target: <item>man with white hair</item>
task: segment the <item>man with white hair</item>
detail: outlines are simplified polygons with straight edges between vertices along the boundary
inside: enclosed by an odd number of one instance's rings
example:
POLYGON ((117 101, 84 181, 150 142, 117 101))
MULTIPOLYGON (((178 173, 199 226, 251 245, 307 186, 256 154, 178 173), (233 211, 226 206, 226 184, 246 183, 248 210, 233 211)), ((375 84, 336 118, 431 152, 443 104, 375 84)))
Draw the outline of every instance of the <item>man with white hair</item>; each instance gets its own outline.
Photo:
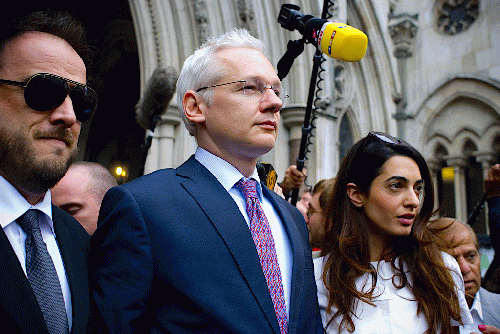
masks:
POLYGON ((256 166, 259 157, 272 149, 276 141, 281 109, 286 96, 275 70, 264 54, 263 44, 244 30, 234 30, 217 38, 211 39, 186 60, 177 81, 177 94, 182 117, 189 132, 196 139, 198 147, 194 155, 178 168, 161 170, 110 190, 102 203, 98 227, 91 240, 90 267, 93 296, 99 312, 98 320, 105 332, 120 333, 293 333, 302 334, 323 332, 318 307, 307 228, 303 217, 297 209, 259 182, 256 166))

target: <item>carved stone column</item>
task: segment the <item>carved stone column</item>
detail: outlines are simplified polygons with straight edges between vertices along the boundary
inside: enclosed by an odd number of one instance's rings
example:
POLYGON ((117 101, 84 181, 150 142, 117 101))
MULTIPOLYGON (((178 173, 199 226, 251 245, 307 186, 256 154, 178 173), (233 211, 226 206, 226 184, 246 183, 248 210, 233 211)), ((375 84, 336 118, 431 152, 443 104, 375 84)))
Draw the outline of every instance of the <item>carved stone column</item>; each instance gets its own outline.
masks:
POLYGON ((401 92, 393 92, 393 100, 395 103, 397 108, 395 115, 392 116, 397 120, 398 133, 398 137, 405 140, 405 121, 412 117, 406 113, 407 100, 406 91, 406 77, 407 59, 412 56, 412 43, 418 30, 417 22, 418 18, 418 14, 412 15, 405 13, 395 15, 391 13, 389 16, 389 31, 395 47, 394 55, 397 60, 397 65, 401 86, 401 92))
MULTIPOLYGON (((485 153, 480 153, 476 154, 476 161, 480 163, 481 163, 483 172, 483 181, 487 176, 488 172, 491 167, 491 166, 495 164, 497 160, 497 156, 493 153, 489 152, 485 153)), ((488 205, 484 205, 486 223, 485 225, 486 229, 486 233, 489 235, 490 233, 488 217, 489 218, 488 212, 489 208, 488 205)))
POLYGON ((455 205, 456 219, 462 222, 466 222, 468 218, 467 209, 467 194, 466 190, 465 169, 467 162, 466 158, 460 157, 452 157, 446 159, 449 166, 453 167, 455 176, 454 179, 455 205))
POLYGON ((174 155, 175 135, 177 126, 182 122, 177 111, 169 108, 166 113, 162 115, 160 123, 157 126, 154 131, 150 149, 145 163, 144 174, 147 174, 159 169, 173 167, 174 155))
POLYGON ((197 30, 197 34, 199 39, 200 45, 206 42, 210 35, 209 22, 207 4, 205 0, 192 0, 192 2, 197 30))
POLYGON ((438 181, 439 175, 441 172, 441 163, 435 160, 428 160, 427 163, 428 166, 430 171, 433 184, 434 196, 434 208, 437 208, 439 204, 438 191, 438 181))
POLYGON ((305 111, 305 107, 287 107, 281 111, 281 118, 284 126, 288 129, 289 133, 289 164, 296 164, 296 160, 298 156, 302 134, 302 128, 304 121, 305 111))
POLYGON ((494 153, 490 152, 486 152, 484 153, 479 153, 475 155, 476 157, 476 161, 480 163, 481 163, 483 171, 483 181, 485 177, 486 178, 488 171, 492 165, 494 165, 496 160, 496 156, 494 153))

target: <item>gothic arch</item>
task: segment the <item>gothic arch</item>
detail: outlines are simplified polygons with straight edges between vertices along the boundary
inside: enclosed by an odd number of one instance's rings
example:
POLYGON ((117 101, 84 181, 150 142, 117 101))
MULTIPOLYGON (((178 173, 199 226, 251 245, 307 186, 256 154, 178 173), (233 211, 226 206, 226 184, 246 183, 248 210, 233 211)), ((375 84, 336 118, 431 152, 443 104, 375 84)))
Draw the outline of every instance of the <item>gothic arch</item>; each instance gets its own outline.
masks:
MULTIPOLYGON (((423 125, 422 140, 424 144, 423 154, 429 163, 433 173, 437 194, 444 195, 443 187, 448 187, 447 193, 453 193, 454 198, 439 196, 439 205, 443 204, 443 208, 452 208, 448 214, 452 214, 461 221, 466 221, 475 203, 480 199, 482 192, 482 180, 483 176, 498 154, 494 146, 500 135, 500 88, 498 84, 476 77, 457 76, 439 85, 423 102, 415 113, 418 123, 423 125), (443 166, 452 167, 454 176, 451 182, 445 183, 440 177, 443 166)), ((484 234, 484 216, 478 225, 479 230, 484 234)))
POLYGON ((450 156, 463 156, 463 146, 467 137, 476 145, 478 153, 491 152, 494 140, 499 132, 500 124, 500 86, 493 82, 474 77, 467 77, 463 76, 453 78, 439 85, 420 106, 415 113, 418 123, 423 124, 423 138, 424 146, 423 153, 425 157, 432 160, 436 140, 441 137, 447 138, 442 144, 448 149, 450 156))

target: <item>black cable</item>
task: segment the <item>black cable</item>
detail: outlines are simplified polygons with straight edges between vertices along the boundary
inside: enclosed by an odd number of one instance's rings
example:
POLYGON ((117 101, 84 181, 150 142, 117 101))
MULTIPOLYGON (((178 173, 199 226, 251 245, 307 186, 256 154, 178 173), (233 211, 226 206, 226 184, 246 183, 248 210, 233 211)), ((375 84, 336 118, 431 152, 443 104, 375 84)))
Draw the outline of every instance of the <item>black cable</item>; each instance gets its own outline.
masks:
MULTIPOLYGON (((301 172, 307 159, 307 153, 310 152, 309 147, 312 143, 312 131, 315 127, 314 122, 317 118, 315 114, 316 110, 321 108, 317 108, 317 102, 320 100, 319 95, 322 90, 320 85, 323 80, 321 74, 326 70, 321 66, 325 60, 322 52, 317 49, 313 59, 313 66, 309 89, 308 99, 305 110, 304 121, 302 128, 302 134, 298 157, 296 160, 297 169, 301 172)), ((321 19, 327 19, 333 17, 329 12, 330 6, 334 6, 334 2, 329 0, 324 0, 323 9, 321 19)), ((297 187, 292 190, 291 200, 291 204, 295 206, 297 202, 299 190, 297 187)))

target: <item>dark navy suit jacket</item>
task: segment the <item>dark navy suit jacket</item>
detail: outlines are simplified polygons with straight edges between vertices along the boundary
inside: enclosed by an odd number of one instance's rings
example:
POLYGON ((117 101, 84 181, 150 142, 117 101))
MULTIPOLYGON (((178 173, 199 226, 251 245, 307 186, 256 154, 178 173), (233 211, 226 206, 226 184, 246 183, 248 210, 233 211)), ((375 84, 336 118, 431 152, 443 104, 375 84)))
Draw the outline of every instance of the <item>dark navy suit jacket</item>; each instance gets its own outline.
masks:
MULTIPOLYGON (((110 190, 102 203, 98 228, 91 240, 89 267, 97 317, 104 332, 123 333, 279 333, 279 327, 259 258, 248 227, 234 200, 211 173, 192 157, 178 168, 158 171, 110 190)), ((289 334, 322 333, 307 228, 300 212, 274 193, 263 187, 264 194, 274 205, 287 231, 293 254, 293 264, 289 326, 289 334)))
MULTIPOLYGON (((0 332, 17 333, 48 333, 44 318, 30 284, 12 247, 4 232, 0 228, 0 322, 1 326, 0 332)), ((86 334, 89 318, 89 297, 87 262, 89 236, 78 222, 68 214, 53 205, 52 208, 54 228, 56 239, 63 261, 71 292, 73 325, 72 323, 71 333, 86 334)))

